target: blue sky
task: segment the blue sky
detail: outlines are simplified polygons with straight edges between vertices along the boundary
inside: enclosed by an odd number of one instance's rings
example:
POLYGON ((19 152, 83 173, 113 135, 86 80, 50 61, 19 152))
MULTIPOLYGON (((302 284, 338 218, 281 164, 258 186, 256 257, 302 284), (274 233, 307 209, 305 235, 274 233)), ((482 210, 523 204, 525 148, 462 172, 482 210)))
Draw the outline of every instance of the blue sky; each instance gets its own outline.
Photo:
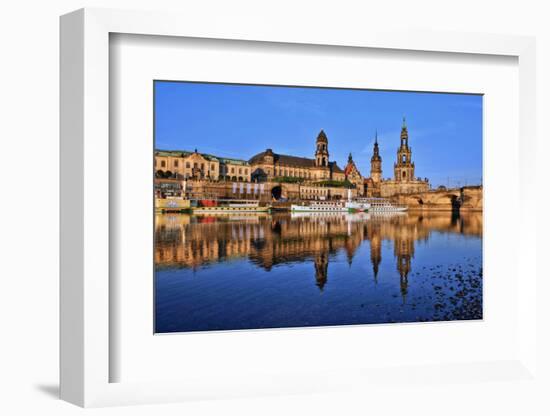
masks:
POLYGON ((480 184, 482 175, 482 97, 477 95, 283 87, 214 84, 156 81, 155 86, 155 145, 156 149, 193 150, 223 156, 247 159, 269 147, 278 153, 314 158, 316 136, 322 128, 328 136, 330 159, 336 161, 343 169, 350 151, 363 176, 369 176, 374 136, 377 130, 384 178, 392 177, 403 117, 405 115, 409 133, 409 144, 416 167, 416 176, 429 178, 433 186, 448 185, 480 184))

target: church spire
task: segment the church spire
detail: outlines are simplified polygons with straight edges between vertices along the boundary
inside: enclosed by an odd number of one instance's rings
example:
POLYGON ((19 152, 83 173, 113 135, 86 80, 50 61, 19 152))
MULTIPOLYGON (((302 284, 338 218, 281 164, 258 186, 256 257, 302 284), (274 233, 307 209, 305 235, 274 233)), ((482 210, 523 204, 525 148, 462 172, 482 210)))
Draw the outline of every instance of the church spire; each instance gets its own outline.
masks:
POLYGON ((400 137, 401 139, 401 146, 407 148, 408 146, 408 131, 405 118, 403 115, 403 121, 401 133, 400 137))
POLYGON ((374 183, 379 183, 382 178, 382 160, 380 156, 379 151, 378 139, 377 130, 375 132, 375 140, 373 148, 373 154, 371 158, 371 178, 374 183))
POLYGON ((379 151, 378 138, 377 131, 375 131, 375 140, 373 148, 373 157, 371 158, 371 162, 373 160, 379 159, 379 151))

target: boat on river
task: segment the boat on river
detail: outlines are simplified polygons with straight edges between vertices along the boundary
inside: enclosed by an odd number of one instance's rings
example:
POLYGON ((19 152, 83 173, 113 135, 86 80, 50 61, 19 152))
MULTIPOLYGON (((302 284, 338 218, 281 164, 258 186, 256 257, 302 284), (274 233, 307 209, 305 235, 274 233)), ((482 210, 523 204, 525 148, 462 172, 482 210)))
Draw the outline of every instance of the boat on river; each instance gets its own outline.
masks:
POLYGON ((310 201, 299 204, 291 204, 291 212, 295 213, 296 212, 348 212, 348 209, 343 202, 337 201, 310 201))
POLYGON ((392 203, 389 199, 383 198, 361 198, 357 200, 369 204, 371 213, 387 213, 404 212, 408 210, 408 207, 405 205, 399 205, 392 203))
POLYGON ((179 213, 190 212, 190 201, 181 197, 168 197, 164 198, 155 198, 155 212, 160 213, 179 213))
POLYGON ((270 211, 270 206, 266 205, 262 207, 258 200, 241 200, 233 199, 229 200, 217 199, 210 199, 206 200, 202 199, 201 200, 191 201, 191 212, 194 214, 221 214, 244 213, 264 213, 270 211))
POLYGON ((346 212, 323 211, 319 212, 307 211, 300 212, 302 211, 294 211, 290 213, 291 220, 302 219, 308 219, 313 221, 338 220, 338 219, 350 222, 358 222, 365 221, 370 219, 370 214, 365 212, 352 213, 346 212))
POLYGON ((359 212, 368 212, 370 207, 370 203, 358 200, 352 200, 350 190, 348 190, 348 201, 330 201, 318 200, 310 201, 299 204, 291 204, 291 212, 346 212, 350 213, 359 212))

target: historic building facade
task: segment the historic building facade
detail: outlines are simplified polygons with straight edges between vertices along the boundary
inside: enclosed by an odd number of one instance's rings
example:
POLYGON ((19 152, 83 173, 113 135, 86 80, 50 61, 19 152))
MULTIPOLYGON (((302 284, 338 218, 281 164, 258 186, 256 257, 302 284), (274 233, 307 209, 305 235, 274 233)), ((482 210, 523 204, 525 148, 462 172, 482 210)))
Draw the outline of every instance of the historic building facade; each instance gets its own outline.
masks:
POLYGON ((200 153, 195 148, 195 152, 183 151, 167 151, 159 150, 155 152, 155 171, 157 177, 173 177, 185 179, 200 179, 241 181, 249 182, 251 179, 251 169, 247 161, 238 159, 226 158, 200 153))
POLYGON ((371 162, 371 168, 370 177, 364 180, 365 193, 369 197, 391 197, 400 194, 409 194, 429 191, 430 187, 427 177, 423 179, 415 177, 415 165, 412 159, 412 149, 409 145, 408 129, 404 118, 400 136, 400 145, 397 150, 397 159, 394 165, 394 175, 393 179, 382 179, 382 158, 380 157, 378 141, 376 135, 371 162))
POLYGON ((312 159, 302 157, 292 156, 274 153, 272 149, 267 149, 263 152, 257 154, 248 161, 252 169, 252 180, 260 182, 272 181, 283 178, 287 179, 296 179, 296 181, 321 181, 326 180, 345 181, 345 173, 338 167, 337 163, 329 161, 328 138, 322 129, 317 137, 314 158, 312 159))
POLYGON ((344 170, 345 179, 355 186, 360 192, 358 193, 363 196, 364 179, 352 158, 352 154, 350 153, 348 158, 348 162, 344 170))
MULTIPOLYGON (((397 159, 394 165, 393 179, 382 179, 382 163, 377 134, 375 140, 370 169, 370 177, 364 178, 350 154, 346 165, 343 171, 335 161, 330 160, 328 137, 322 129, 315 140, 314 158, 309 158, 279 154, 269 148, 247 160, 220 157, 204 153, 185 151, 169 151, 159 150, 155 152, 155 171, 157 179, 167 187, 166 180, 190 180, 201 181, 203 188, 208 183, 215 185, 219 182, 246 182, 255 184, 270 183, 270 189, 278 183, 284 185, 286 191, 273 198, 308 199, 339 199, 346 198, 348 188, 352 188, 352 196, 387 197, 428 191, 430 187, 428 180, 415 177, 415 165, 412 159, 412 150, 408 142, 408 130, 404 119, 400 137, 400 144, 397 150, 397 159)), ((226 195, 226 188, 208 191, 216 195, 226 195)), ((238 187, 239 194, 247 195, 250 187, 238 187)), ((231 195, 236 191, 232 188, 231 195)))

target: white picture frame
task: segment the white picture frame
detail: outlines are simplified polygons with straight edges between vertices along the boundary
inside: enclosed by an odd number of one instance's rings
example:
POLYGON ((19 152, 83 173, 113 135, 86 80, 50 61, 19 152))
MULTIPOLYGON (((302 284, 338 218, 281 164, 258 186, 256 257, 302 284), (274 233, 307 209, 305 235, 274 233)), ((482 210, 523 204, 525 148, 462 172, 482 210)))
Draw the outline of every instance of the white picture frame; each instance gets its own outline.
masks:
POLYGON ((533 248, 537 219, 530 208, 536 204, 531 178, 535 176, 536 111, 535 42, 533 38, 501 35, 385 31, 370 29, 335 31, 325 27, 304 31, 261 22, 239 25, 239 29, 222 19, 207 25, 184 15, 99 9, 83 9, 61 17, 61 367, 61 398, 82 407, 192 400, 198 398, 235 397, 274 394, 335 391, 350 386, 341 379, 352 380, 358 391, 386 378, 385 374, 396 370, 370 368, 368 373, 347 369, 331 369, 331 381, 320 384, 315 382, 315 376, 285 373, 265 380, 244 379, 232 374, 221 374, 218 380, 194 378, 184 381, 111 382, 109 367, 116 358, 110 349, 110 326, 111 288, 109 277, 112 265, 110 257, 110 222, 109 93, 109 36, 114 33, 313 45, 330 45, 335 47, 374 48, 458 54, 504 55, 517 58, 519 69, 519 137, 522 144, 518 152, 520 165, 518 235, 517 247, 522 279, 517 295, 519 330, 517 356, 497 362, 481 362, 459 365, 448 363, 424 366, 420 363, 414 372, 421 382, 429 383, 445 372, 465 382, 479 383, 479 379, 470 375, 483 371, 493 374, 505 374, 505 380, 537 380, 536 293, 536 252, 533 248))

